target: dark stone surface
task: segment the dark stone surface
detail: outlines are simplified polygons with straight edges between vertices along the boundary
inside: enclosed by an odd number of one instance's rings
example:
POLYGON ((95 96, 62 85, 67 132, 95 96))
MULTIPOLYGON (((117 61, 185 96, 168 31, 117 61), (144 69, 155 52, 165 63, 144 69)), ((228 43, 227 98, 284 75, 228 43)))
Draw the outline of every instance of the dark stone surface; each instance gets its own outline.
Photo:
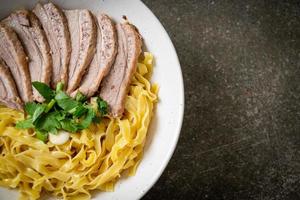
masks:
POLYGON ((144 196, 143 200, 158 199, 269 199, 287 200, 300 199, 300 5, 299 1, 288 1, 240 0, 232 1, 226 0, 214 1, 144 0, 145 4, 155 13, 167 30, 177 50, 184 75, 186 103, 184 121, 180 138, 176 151, 163 175, 152 189, 144 196))

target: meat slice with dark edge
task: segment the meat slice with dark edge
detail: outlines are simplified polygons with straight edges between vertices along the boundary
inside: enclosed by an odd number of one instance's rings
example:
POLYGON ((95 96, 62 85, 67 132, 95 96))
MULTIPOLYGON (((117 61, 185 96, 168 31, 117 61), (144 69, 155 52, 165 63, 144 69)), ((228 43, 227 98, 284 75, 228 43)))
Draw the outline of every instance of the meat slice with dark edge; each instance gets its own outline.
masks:
MULTIPOLYGON (((2 22, 13 29, 17 34, 21 42, 28 57, 28 63, 31 81, 37 81, 49 84, 51 76, 52 68, 52 62, 49 45, 46 37, 44 32, 41 28, 40 24, 36 16, 32 12, 25 10, 19 10, 11 14, 5 19, 2 22)), ((38 92, 37 90, 33 89, 33 99, 42 102, 43 100, 42 96, 38 92)))
POLYGON ((70 95, 73 96, 79 91, 85 95, 89 97, 93 96, 98 90, 101 82, 103 78, 107 75, 115 59, 117 51, 117 36, 114 24, 108 16, 104 14, 97 14, 95 18, 96 18, 97 30, 97 35, 96 52, 87 72, 82 81, 79 87, 76 91, 70 95))
POLYGON ((27 58, 21 43, 18 38, 15 32, 10 28, 0 23, 0 57, 5 63, 8 67, 15 81, 19 95, 23 102, 27 102, 32 101, 32 92, 31 81, 28 67, 27 58))
POLYGON ((53 67, 52 68, 52 73, 51 84, 53 88, 55 87, 58 82, 63 82, 67 85, 68 77, 68 68, 70 57, 71 51, 70 34, 69 32, 66 18, 62 11, 52 3, 48 3, 43 5, 38 3, 33 10, 33 11, 40 21, 45 32, 50 46, 50 50, 52 58, 53 67))
POLYGON ((68 10, 64 11, 68 23, 68 27, 70 32, 71 44, 72 49, 71 54, 69 68, 67 94, 73 92, 79 85, 90 63, 94 56, 96 43, 97 33, 96 25, 92 15, 89 10, 82 9, 80 10, 68 10))
POLYGON ((19 97, 15 83, 13 78, 9 70, 8 66, 0 59, 0 102, 7 106, 8 107, 21 110, 23 107, 21 99, 19 97))
POLYGON ((122 115, 124 108, 125 98, 133 75, 136 70, 139 55, 141 54, 142 41, 141 37, 136 28, 132 25, 128 23, 117 24, 118 46, 118 52, 114 63, 108 75, 106 76, 101 84, 100 93, 100 97, 104 99, 109 104, 110 108, 110 112, 113 117, 118 117, 122 115))

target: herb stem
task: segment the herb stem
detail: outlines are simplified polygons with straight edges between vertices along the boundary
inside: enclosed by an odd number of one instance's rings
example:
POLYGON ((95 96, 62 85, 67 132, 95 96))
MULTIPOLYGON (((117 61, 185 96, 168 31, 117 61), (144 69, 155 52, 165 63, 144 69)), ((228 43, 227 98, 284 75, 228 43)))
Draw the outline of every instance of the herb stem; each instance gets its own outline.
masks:
POLYGON ((62 91, 64 87, 64 83, 60 82, 59 82, 56 87, 56 92, 62 91))
POLYGON ((51 99, 51 100, 47 105, 46 110, 45 108, 45 113, 48 113, 54 105, 55 105, 56 101, 55 99, 51 99))

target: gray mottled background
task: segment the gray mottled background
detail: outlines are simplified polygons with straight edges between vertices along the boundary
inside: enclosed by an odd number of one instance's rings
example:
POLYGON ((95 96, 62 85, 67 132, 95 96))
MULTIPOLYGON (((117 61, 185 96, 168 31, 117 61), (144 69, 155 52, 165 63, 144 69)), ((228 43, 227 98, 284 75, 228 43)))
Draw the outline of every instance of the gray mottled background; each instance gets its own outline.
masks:
POLYGON ((163 175, 152 189, 144 196, 143 200, 160 199, 266 199, 291 200, 300 198, 300 1, 294 1, 238 0, 234 1, 220 0, 191 0, 187 1, 163 0, 144 0, 145 4, 149 7, 160 20, 169 34, 177 50, 182 67, 185 85, 185 96, 186 100, 184 121, 179 142, 176 151, 163 175))

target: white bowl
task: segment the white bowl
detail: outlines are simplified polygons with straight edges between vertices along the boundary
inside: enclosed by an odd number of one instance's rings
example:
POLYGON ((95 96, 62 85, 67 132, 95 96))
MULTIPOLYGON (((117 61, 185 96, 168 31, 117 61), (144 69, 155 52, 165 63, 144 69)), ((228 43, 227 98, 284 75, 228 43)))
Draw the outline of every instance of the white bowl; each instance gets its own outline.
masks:
MULTIPOLYGON (((121 21, 123 15, 126 15, 129 21, 137 26, 144 39, 146 50, 154 54, 155 60, 155 66, 152 81, 158 83, 160 87, 159 94, 159 99, 147 138, 144 155, 135 176, 121 179, 116 186, 114 192, 99 192, 93 193, 93 199, 109 200, 116 199, 139 199, 151 188, 161 175, 168 163, 175 149, 180 133, 183 118, 184 106, 184 92, 182 74, 178 58, 173 45, 167 33, 159 21, 154 15, 141 1, 135 0, 62 0, 54 0, 53 2, 65 9, 86 8, 94 12, 99 10, 108 14, 116 21, 121 21)), ((24 1, 20 0, 0 0, 0 17, 1 19, 10 13, 10 12, 19 8, 24 8, 31 9, 37 1, 33 0, 28 0, 24 1)), ((9 190, 2 188, 0 190, 0 199, 17 199, 18 195, 17 190, 9 190)))

